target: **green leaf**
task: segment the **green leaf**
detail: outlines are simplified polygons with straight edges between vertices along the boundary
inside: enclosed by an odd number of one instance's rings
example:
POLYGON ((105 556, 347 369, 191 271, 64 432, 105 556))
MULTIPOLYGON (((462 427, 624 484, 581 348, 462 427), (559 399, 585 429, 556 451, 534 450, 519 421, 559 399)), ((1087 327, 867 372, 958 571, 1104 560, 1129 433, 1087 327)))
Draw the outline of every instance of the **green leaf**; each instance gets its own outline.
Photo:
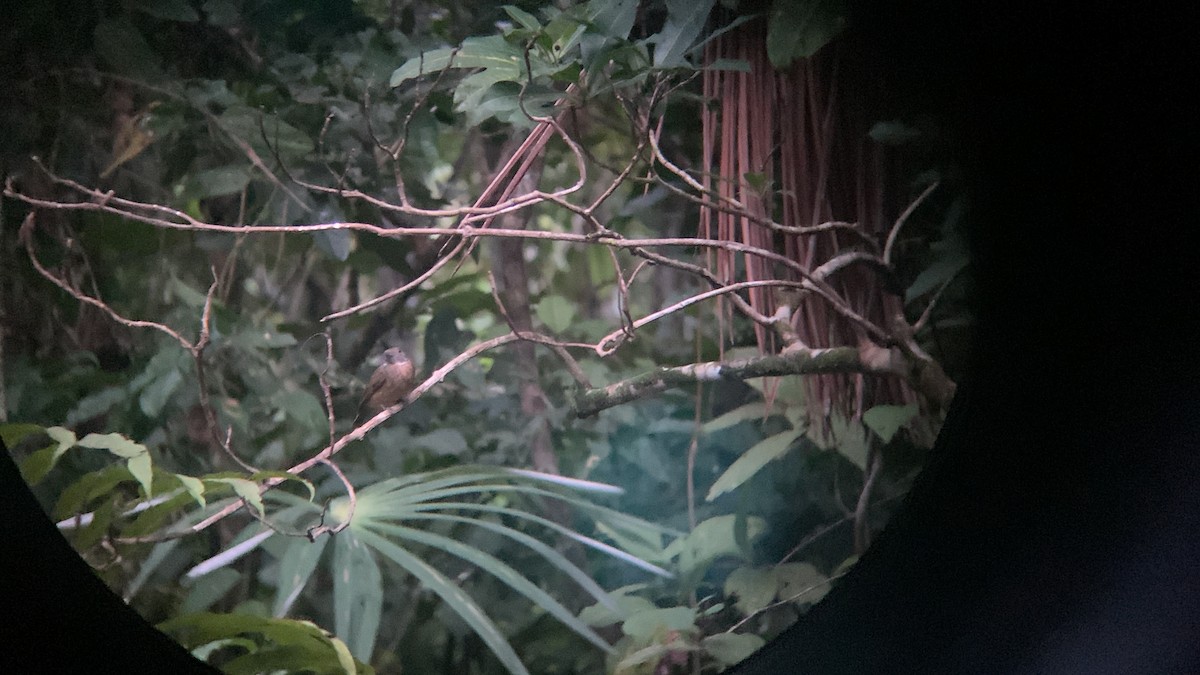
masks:
POLYGON ((797 604, 814 603, 821 599, 829 590, 828 578, 809 563, 787 563, 776 566, 772 571, 777 581, 778 587, 778 597, 782 600, 789 600, 797 604))
POLYGON ((334 579, 334 614, 335 634, 347 643, 355 657, 364 660, 369 659, 376 640, 381 618, 383 597, 381 574, 377 563, 360 535, 361 530, 356 528, 339 533, 335 540, 333 561, 334 579))
POLYGON ((894 405, 877 405, 864 412, 862 418, 865 425, 874 432, 886 443, 890 442, 897 431, 917 415, 918 407, 915 403, 902 406, 894 405))
POLYGON ((459 49, 445 48, 432 50, 410 59, 393 72, 389 81, 389 87, 396 87, 410 79, 450 68, 482 68, 490 70, 497 81, 506 80, 520 82, 523 64, 521 50, 505 41, 500 35, 466 38, 459 49))
POLYGON ((498 658, 503 666, 515 675, 529 675, 528 671, 504 636, 478 605, 457 585, 436 569, 404 548, 363 528, 354 532, 365 543, 400 566, 418 579, 426 589, 433 591, 445 602, 449 610, 453 611, 476 633, 498 658))
MULTIPOLYGON (((678 564, 682 574, 689 577, 703 572, 712 561, 723 556, 743 557, 742 548, 738 545, 735 531, 737 516, 729 514, 711 518, 700 522, 691 533, 671 543, 665 551, 672 558, 678 557, 678 564)), ((759 517, 746 518, 746 539, 752 542, 766 531, 766 521, 759 517)))
MULTIPOLYGON (((614 591, 613 595, 618 607, 617 611, 600 603, 583 608, 579 614, 579 618, 589 625, 597 627, 612 625, 625 619, 634 614, 651 610, 658 608, 649 600, 640 596, 628 595, 620 591, 614 591)), ((639 584, 634 588, 639 588, 645 585, 639 584)))
MULTIPOLYGON (((38 484, 56 464, 63 454, 76 444, 76 438, 73 432, 62 427, 49 427, 44 430, 53 442, 51 445, 34 452, 21 463, 21 472, 24 480, 31 485, 38 484)), ((19 425, 25 427, 31 427, 40 432, 42 428, 35 425, 19 425)))
POLYGON ((264 508, 258 484, 249 480, 237 478, 228 478, 221 477, 217 478, 207 478, 204 480, 228 485, 232 488, 235 494, 256 510, 260 515, 264 515, 264 508))
POLYGON ((523 10, 513 5, 504 5, 502 8, 516 23, 531 31, 538 31, 542 28, 541 24, 534 16, 523 10))
POLYGON ((571 324, 575 316, 576 310, 574 305, 565 297, 558 295, 549 295, 542 298, 535 306, 535 310, 540 321, 556 333, 566 330, 571 324))
POLYGON ((126 19, 110 19, 99 22, 94 31, 94 37, 96 53, 107 67, 112 71, 150 81, 160 80, 163 75, 158 65, 158 58, 136 27, 126 19))
MULTIPOLYGON (((6 424, 0 424, 0 439, 2 439, 5 446, 11 449, 19 443, 26 437, 30 435, 44 432, 46 429, 39 425, 24 423, 8 423, 6 424)), ((71 433, 65 429, 62 430, 71 433)))
POLYGON ((148 451, 145 453, 128 458, 126 464, 130 472, 143 488, 144 496, 148 498, 152 495, 152 477, 153 473, 151 457, 148 451))
POLYGON ((823 449, 836 451, 865 472, 868 451, 867 436, 867 431, 864 425, 852 419, 848 419, 837 413, 831 415, 829 424, 831 438, 827 440, 824 436, 814 430, 810 430, 808 436, 813 442, 823 449))
POLYGON ((684 606, 666 608, 657 608, 641 611, 632 615, 621 624, 623 633, 632 637, 646 639, 652 639, 657 635, 661 635, 669 631, 690 631, 695 629, 696 609, 684 606))
MULTIPOLYGON (((468 444, 461 432, 453 428, 440 428, 425 434, 411 439, 411 445, 424 447, 432 451, 436 456, 458 456, 468 451, 468 444)), ((396 448, 397 453, 403 448, 396 448)))
POLYGON ((91 433, 78 441, 78 445, 89 448, 107 450, 119 457, 126 459, 149 453, 148 447, 135 442, 120 434, 114 433, 103 434, 91 433))
POLYGON ((628 36, 636 19, 638 0, 593 0, 588 3, 587 12, 593 29, 606 36, 624 40, 628 36))
POLYGON ((206 610, 219 601, 242 579, 242 575, 238 570, 228 567, 215 570, 193 581, 179 609, 181 613, 192 613, 206 610))
POLYGON ((964 268, 968 263, 968 257, 965 251, 952 251, 946 256, 935 261, 919 273, 905 293, 905 302, 908 303, 919 298, 945 283, 964 268))
POLYGON ((55 519, 63 519, 78 513, 87 504, 100 495, 108 493, 118 484, 133 479, 127 467, 122 464, 116 464, 97 471, 86 474, 63 490, 60 495, 54 510, 55 519))
POLYGON ((750 615, 766 607, 775 599, 778 587, 778 582, 772 570, 750 567, 738 567, 726 579, 724 585, 725 595, 736 596, 736 608, 745 615, 750 615))
POLYGON ((882 121, 874 124, 868 133, 869 137, 878 142, 886 145, 897 146, 906 144, 915 140, 921 136, 921 132, 899 121, 882 121))
POLYGON ((655 44, 654 55, 654 66, 658 68, 672 68, 689 65, 684 59, 685 55, 702 32, 713 4, 713 0, 666 0, 668 15, 662 31, 650 39, 655 44))
POLYGON ((326 544, 330 539, 326 537, 321 537, 313 541, 302 538, 292 538, 280 560, 275 599, 272 612, 277 617, 282 617, 293 605, 296 599, 307 584, 315 569, 326 544))
POLYGON ((575 632, 603 651, 610 652, 612 647, 592 629, 551 596, 507 564, 497 558, 474 547, 441 535, 396 525, 385 525, 374 523, 368 526, 375 532, 418 542, 441 550, 470 562, 503 582, 575 632))
POLYGON ((179 371, 172 369, 154 380, 142 390, 138 400, 140 409, 147 417, 156 418, 162 411, 170 397, 183 381, 183 376, 179 371))
POLYGON ((236 194, 240 193, 249 183, 251 175, 248 166, 240 164, 232 164, 224 166, 201 170, 188 175, 183 188, 183 194, 184 198, 201 199, 217 196, 236 194))
POLYGON ((765 645, 766 641, 760 636, 753 634, 725 633, 719 633, 701 639, 701 645, 706 651, 724 666, 731 666, 740 662, 765 645))
POLYGON ((108 412, 127 399, 127 391, 121 387, 106 387, 100 391, 80 399, 67 414, 63 424, 73 426, 85 421, 90 420, 108 412))
POLYGON ((748 480, 770 462, 783 456, 791 447, 793 443, 802 434, 800 430, 792 429, 767 438, 757 443, 740 456, 734 463, 719 476, 710 489, 706 497, 706 501, 711 501, 717 497, 738 487, 748 480))
POLYGON ((795 59, 811 57, 845 28, 848 11, 844 0, 774 0, 767 31, 767 51, 769 59, 776 69, 784 69, 790 66, 795 59))
POLYGON ((206 500, 204 494, 205 488, 202 480, 189 476, 181 474, 174 474, 174 477, 178 479, 184 488, 188 493, 201 507, 206 506, 206 500))

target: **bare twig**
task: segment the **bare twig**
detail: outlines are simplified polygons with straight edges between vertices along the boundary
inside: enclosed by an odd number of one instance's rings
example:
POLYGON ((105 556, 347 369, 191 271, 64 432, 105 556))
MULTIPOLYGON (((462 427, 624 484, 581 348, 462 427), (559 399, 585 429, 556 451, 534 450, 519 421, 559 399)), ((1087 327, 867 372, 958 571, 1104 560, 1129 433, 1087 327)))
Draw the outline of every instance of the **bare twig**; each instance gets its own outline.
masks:
POLYGON ((887 237, 882 256, 885 265, 891 266, 892 262, 891 257, 896 239, 900 230, 909 217, 922 202, 937 188, 940 183, 939 181, 935 181, 928 186, 922 193, 907 206, 897 219, 887 237))

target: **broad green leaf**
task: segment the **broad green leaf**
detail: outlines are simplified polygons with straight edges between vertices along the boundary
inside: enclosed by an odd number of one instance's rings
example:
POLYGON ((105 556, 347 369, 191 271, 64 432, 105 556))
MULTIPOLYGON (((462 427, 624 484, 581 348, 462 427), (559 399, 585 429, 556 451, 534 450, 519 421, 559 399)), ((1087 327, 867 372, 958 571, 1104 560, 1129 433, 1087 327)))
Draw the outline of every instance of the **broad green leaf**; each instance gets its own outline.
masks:
POLYGON ((513 81, 520 81, 523 65, 521 51, 496 34, 492 36, 467 38, 458 49, 444 48, 428 51, 410 59, 393 72, 389 81, 389 87, 396 87, 410 79, 450 68, 483 68, 492 70, 497 78, 513 81))
MULTIPOLYGON (((408 516, 409 520, 431 520, 464 524, 482 528, 500 534, 525 546, 540 556, 569 577, 598 601, 598 606, 606 609, 611 612, 618 612, 617 604, 593 579, 556 550, 545 543, 521 531, 488 520, 444 514, 426 513, 418 513, 408 516)), ((623 618, 625 613, 621 612, 619 617, 623 618)), ((614 618, 612 623, 619 619, 614 618)))
POLYGON ((434 592, 445 602, 448 608, 459 616, 483 641, 509 671, 515 675, 529 675, 528 671, 504 636, 478 605, 461 588, 432 566, 405 549, 380 536, 363 529, 359 529, 354 532, 363 542, 401 567, 417 578, 425 588, 434 592))
POLYGON ((587 4, 587 14, 590 18, 593 29, 606 36, 621 39, 627 38, 636 18, 638 0, 593 0, 587 4))
POLYGON ((894 405, 877 405, 864 412, 862 418, 865 425, 879 436, 885 444, 890 442, 897 431, 915 417, 918 412, 918 407, 915 403, 902 406, 894 405))
MULTIPOLYGON (((678 557, 678 564, 682 574, 687 577, 700 573, 714 560, 723 556, 743 557, 742 547, 738 545, 735 531, 737 519, 735 515, 729 514, 710 518, 699 523, 694 530, 685 537, 676 540, 667 547, 666 554, 673 558, 678 557)), ((766 531, 766 521, 759 517, 746 518, 746 537, 751 543, 766 531)))
POLYGON ((766 607, 775 599, 778 587, 778 582, 772 570, 745 566, 735 569, 726 579, 724 585, 724 593, 729 596, 736 596, 736 608, 745 615, 750 615, 766 607))
POLYGON ((216 196, 228 195, 240 193, 249 183, 251 177, 249 169, 246 165, 238 164, 231 164, 224 166, 201 170, 188 175, 183 187, 183 195, 188 198, 204 199, 216 196))
POLYGON ((347 643, 355 657, 364 660, 369 659, 377 637, 381 618, 383 597, 381 574, 377 563, 361 536, 361 528, 341 532, 335 539, 333 559, 335 634, 347 643))
MULTIPOLYGON (((468 449, 467 441, 460 431, 453 428, 439 428, 420 436, 412 438, 410 442, 412 446, 417 446, 429 449, 437 456, 456 456, 465 453, 468 449)), ((401 452, 405 448, 396 448, 395 452, 401 452)))
POLYGON ((734 463, 719 476, 710 489, 705 500, 710 501, 727 492, 734 490, 752 477, 767 464, 783 456, 791 447, 793 443, 802 434, 800 430, 793 429, 769 437, 757 443, 740 456, 734 463))
POLYGON ((634 614, 657 609, 656 605, 649 600, 639 596, 613 593, 618 607, 618 611, 599 603, 589 606, 580 611, 579 618, 589 625, 597 627, 607 626, 620 622, 634 614))
POLYGON ((264 515, 264 508, 258 484, 249 480, 237 478, 207 478, 204 480, 228 485, 234 490, 235 494, 256 510, 260 515, 264 515))
POLYGON ((86 474, 63 490, 60 494, 54 510, 54 518, 63 519, 74 515, 82 510, 84 506, 100 495, 108 493, 117 485, 125 481, 134 480, 128 469, 124 464, 115 464, 99 470, 86 474))
POLYGON ((865 471, 868 451, 867 430, 864 425, 854 419, 849 419, 835 412, 830 419, 830 434, 831 438, 827 439, 821 434, 813 430, 809 430, 808 437, 820 447, 827 450, 835 450, 861 469, 865 471))
MULTIPOLYGON (((44 429, 45 433, 54 441, 51 445, 36 451, 26 458, 21 464, 20 470, 25 481, 31 485, 38 484, 56 464, 65 452, 76 445, 76 437, 73 431, 58 426, 44 429)), ((9 426, 21 426, 27 428, 31 433, 43 431, 42 427, 34 425, 5 425, 9 426)), ((8 439, 4 440, 8 446, 8 439)), ((24 433, 18 437, 23 438, 24 433)))
POLYGON ((190 496, 202 507, 206 505, 206 500, 204 494, 205 488, 202 480, 189 476, 181 474, 173 474, 177 478, 190 496))
POLYGON ((86 396, 78 401, 67 414, 64 423, 68 426, 74 426, 84 421, 90 420, 110 411, 119 404, 125 401, 128 395, 127 391, 122 387, 105 387, 94 394, 86 396))
POLYGON ((579 619, 558 601, 507 564, 495 557, 477 548, 438 534, 395 525, 372 524, 368 526, 377 533, 410 540, 433 547, 472 563, 506 584, 511 588, 527 598, 539 608, 549 614, 600 649, 607 652, 611 651, 611 646, 585 623, 579 619))
POLYGON ((148 499, 152 494, 152 477, 153 473, 151 456, 148 451, 144 453, 130 457, 126 461, 127 467, 132 475, 139 483, 143 489, 144 494, 148 499))
POLYGON ((724 666, 731 666, 740 662, 765 645, 766 641, 760 636, 753 634, 726 633, 725 632, 707 636, 701 640, 701 645, 708 654, 712 656, 724 666))
POLYGON ((534 16, 523 10, 513 5, 504 5, 502 8, 516 23, 531 31, 537 31, 541 29, 541 24, 534 16))
POLYGON ((177 370, 170 370, 152 382, 142 390, 138 400, 140 409, 147 417, 157 418, 162 411, 170 397, 183 381, 183 375, 177 370))
POLYGON ((566 330, 571 324, 575 316, 575 306, 567 299, 560 295, 549 295, 542 298, 535 307, 539 320, 556 333, 566 330))
POLYGON ((280 560, 275 599, 272 612, 275 617, 282 617, 287 613, 308 582, 329 539, 328 537, 320 537, 315 542, 302 538, 294 538, 290 540, 284 554, 280 560))
POLYGON ((129 599, 134 598, 142 587, 168 558, 181 542, 180 538, 156 543, 149 553, 138 567, 138 573, 130 583, 124 588, 124 598, 129 599))
POLYGON ((848 12, 845 0, 775 0, 772 4, 766 39, 768 58, 777 69, 786 69, 798 58, 806 58, 812 56, 844 29, 848 12))
POLYGON ((56 463, 58 455, 56 451, 58 447, 56 443, 31 453, 20 463, 20 472, 25 482, 30 485, 36 485, 46 476, 56 463))
POLYGON ((808 563, 787 563, 776 566, 772 571, 778 583, 778 596, 780 600, 791 601, 799 604, 808 603, 815 603, 823 597, 829 590, 829 579, 812 565, 808 563))
POLYGON ((101 434, 91 433, 78 441, 78 445, 89 448, 107 450, 119 457, 127 459, 141 455, 148 454, 148 447, 135 442, 120 434, 114 433, 101 434))
MULTIPOLYGON (((9 423, 5 424, 0 424, 0 439, 2 439, 5 446, 11 449, 24 439, 26 436, 47 431, 44 427, 35 424, 21 423, 9 423)), ((70 433, 65 428, 61 430, 70 433)))
POLYGON ((883 121, 875 123, 868 133, 869 137, 877 142, 887 145, 897 146, 906 144, 920 137, 922 132, 899 121, 883 121))
POLYGON ((696 610, 690 607, 679 606, 666 608, 657 608, 641 611, 633 614, 622 623, 622 630, 625 634, 636 638, 649 639, 668 631, 690 631, 695 629, 696 610))
POLYGON ((968 257, 965 251, 951 251, 944 257, 937 260, 919 273, 905 293, 905 303, 912 302, 939 287, 961 271, 968 263, 968 257))
POLYGON ((703 30, 713 5, 713 0, 666 0, 667 18, 661 32, 650 39, 655 44, 654 55, 654 66, 658 68, 673 68, 690 65, 683 59, 703 30))
POLYGON ((158 58, 137 28, 124 18, 102 20, 96 27, 93 34, 96 53, 108 70, 154 82, 164 76, 158 64, 158 58))
POLYGON ((222 599, 242 578, 242 574, 236 569, 226 567, 214 571, 199 578, 192 582, 178 612, 186 614, 204 611, 222 599))
POLYGON ((57 443, 60 454, 67 449, 77 444, 76 436, 73 431, 59 426, 53 426, 45 429, 48 436, 57 443))

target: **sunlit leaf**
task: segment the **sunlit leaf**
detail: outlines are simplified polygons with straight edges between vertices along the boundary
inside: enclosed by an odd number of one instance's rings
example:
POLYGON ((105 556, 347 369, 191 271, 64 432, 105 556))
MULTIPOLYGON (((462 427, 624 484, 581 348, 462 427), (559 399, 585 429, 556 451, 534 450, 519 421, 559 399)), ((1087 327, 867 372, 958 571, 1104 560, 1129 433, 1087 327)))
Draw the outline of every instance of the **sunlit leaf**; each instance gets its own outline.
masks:
POLYGON ((884 443, 890 442, 898 430, 914 418, 920 410, 916 404, 901 405, 877 405, 864 412, 862 418, 864 424, 878 435, 884 443))
POLYGON ((657 634, 669 631, 683 631, 695 629, 696 610, 690 607, 676 607, 648 609, 633 614, 622 623, 622 631, 627 635, 643 638, 650 638, 657 634))
POLYGON ((766 607, 775 599, 778 587, 777 580, 772 570, 752 567, 739 567, 729 574, 724 583, 724 591, 726 595, 736 597, 736 606, 739 611, 746 615, 752 614, 766 607))
POLYGON ((701 646, 724 666, 729 666, 739 663, 764 646, 766 642, 762 637, 749 633, 733 633, 723 632, 708 636, 701 640, 701 646))

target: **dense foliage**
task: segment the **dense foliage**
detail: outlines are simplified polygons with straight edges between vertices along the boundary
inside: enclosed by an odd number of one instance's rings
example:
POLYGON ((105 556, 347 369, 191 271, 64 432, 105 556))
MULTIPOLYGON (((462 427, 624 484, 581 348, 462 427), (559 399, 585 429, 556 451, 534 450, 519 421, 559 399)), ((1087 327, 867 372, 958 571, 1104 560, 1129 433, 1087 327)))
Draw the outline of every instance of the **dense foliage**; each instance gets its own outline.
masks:
MULTIPOLYGON (((966 324, 953 173, 938 163, 936 132, 906 110, 882 111, 871 137, 904 153, 903 194, 920 196, 885 259, 914 336, 763 355, 753 322, 714 298, 746 291, 705 277, 705 245, 690 173, 698 175, 701 68, 742 69, 744 62, 701 63, 703 44, 722 29, 764 20, 768 53, 779 68, 812 54, 843 29, 838 3, 782 1, 767 9, 684 2, 487 3, 157 0, 26 4, 5 30, 6 81, 2 255, 2 434, 60 527, 106 582, 151 621, 227 672, 700 672, 735 663, 788 625, 835 583, 904 493, 940 423, 938 405, 882 405, 815 424, 801 379, 817 371, 921 379, 923 371, 871 358, 892 349, 899 359, 929 355, 954 378, 966 324), (427 379, 406 402, 363 422, 354 418, 374 353, 402 345, 427 379)), ((819 295, 825 287, 780 280, 779 287, 819 295)), ((774 201, 762 175, 743 177, 774 201)))

